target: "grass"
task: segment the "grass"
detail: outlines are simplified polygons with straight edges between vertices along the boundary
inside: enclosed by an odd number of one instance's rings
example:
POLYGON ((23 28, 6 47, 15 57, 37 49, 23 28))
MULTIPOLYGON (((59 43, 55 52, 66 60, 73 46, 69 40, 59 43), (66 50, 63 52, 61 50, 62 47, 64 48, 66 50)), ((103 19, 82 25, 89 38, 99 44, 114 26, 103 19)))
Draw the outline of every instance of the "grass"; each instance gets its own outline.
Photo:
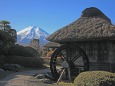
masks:
POLYGON ((72 83, 66 82, 62 82, 62 81, 58 83, 60 86, 74 86, 74 84, 72 83))

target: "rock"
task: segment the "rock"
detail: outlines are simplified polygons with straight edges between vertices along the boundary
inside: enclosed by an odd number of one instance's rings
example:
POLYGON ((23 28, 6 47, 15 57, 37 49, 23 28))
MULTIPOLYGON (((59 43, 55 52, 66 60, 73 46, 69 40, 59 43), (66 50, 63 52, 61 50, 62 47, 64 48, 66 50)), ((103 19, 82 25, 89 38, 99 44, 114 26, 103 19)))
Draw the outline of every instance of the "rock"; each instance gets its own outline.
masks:
POLYGON ((50 78, 46 77, 46 74, 36 74, 32 76, 35 76, 38 80, 40 82, 50 84, 52 83, 52 79, 48 79, 50 78))
POLYGON ((4 70, 0 68, 0 73, 4 72, 4 70))
POLYGON ((2 68, 5 70, 16 71, 17 72, 22 70, 23 68, 23 67, 17 64, 4 64, 2 68))
POLYGON ((39 74, 35 77, 38 79, 42 79, 45 78, 45 75, 43 74, 39 74))
POLYGON ((43 83, 51 84, 53 82, 49 79, 45 79, 44 78, 43 83))
POLYGON ((50 74, 45 74, 45 78, 47 78, 53 80, 54 80, 53 76, 50 74))

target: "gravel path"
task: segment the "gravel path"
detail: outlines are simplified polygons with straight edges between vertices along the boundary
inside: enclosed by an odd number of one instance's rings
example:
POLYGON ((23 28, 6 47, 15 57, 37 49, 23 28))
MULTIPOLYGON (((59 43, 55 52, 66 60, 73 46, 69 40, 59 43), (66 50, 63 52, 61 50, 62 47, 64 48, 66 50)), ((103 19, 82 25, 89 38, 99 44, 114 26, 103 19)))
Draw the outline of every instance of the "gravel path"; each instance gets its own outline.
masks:
POLYGON ((32 76, 35 75, 37 72, 37 74, 41 74, 49 72, 49 69, 42 69, 40 70, 32 70, 20 72, 17 72, 9 75, 1 80, 0 81, 0 86, 59 86, 61 85, 57 85, 56 83, 49 84, 41 82, 40 80, 35 77, 32 76))

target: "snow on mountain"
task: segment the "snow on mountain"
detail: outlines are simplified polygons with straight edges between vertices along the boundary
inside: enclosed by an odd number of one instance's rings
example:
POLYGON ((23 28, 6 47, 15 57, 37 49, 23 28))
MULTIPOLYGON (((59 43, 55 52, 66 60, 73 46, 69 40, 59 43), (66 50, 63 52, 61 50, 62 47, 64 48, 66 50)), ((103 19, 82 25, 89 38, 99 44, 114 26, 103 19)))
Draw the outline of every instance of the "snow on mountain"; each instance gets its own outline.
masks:
POLYGON ((40 43, 41 47, 42 46, 46 43, 49 42, 45 39, 49 36, 49 33, 45 32, 45 31, 38 27, 32 26, 30 26, 18 32, 17 33, 17 43, 24 45, 28 45, 32 39, 39 39, 40 43))

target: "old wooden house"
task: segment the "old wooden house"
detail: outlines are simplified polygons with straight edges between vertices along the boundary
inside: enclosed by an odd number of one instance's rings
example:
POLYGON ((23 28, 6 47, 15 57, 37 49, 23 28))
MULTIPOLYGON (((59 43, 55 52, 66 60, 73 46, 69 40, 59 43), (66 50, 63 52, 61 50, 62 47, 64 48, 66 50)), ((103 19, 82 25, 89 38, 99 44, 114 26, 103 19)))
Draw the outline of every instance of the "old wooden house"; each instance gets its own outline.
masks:
POLYGON ((90 7, 92 8, 86 8, 82 13, 80 18, 68 25, 58 30, 52 34, 46 39, 53 42, 56 42, 62 44, 68 43, 72 45, 74 44, 78 46, 83 50, 84 50, 89 60, 89 66, 90 70, 103 70, 108 71, 115 72, 115 27, 112 23, 110 19, 103 13, 98 9, 94 7, 90 7))

